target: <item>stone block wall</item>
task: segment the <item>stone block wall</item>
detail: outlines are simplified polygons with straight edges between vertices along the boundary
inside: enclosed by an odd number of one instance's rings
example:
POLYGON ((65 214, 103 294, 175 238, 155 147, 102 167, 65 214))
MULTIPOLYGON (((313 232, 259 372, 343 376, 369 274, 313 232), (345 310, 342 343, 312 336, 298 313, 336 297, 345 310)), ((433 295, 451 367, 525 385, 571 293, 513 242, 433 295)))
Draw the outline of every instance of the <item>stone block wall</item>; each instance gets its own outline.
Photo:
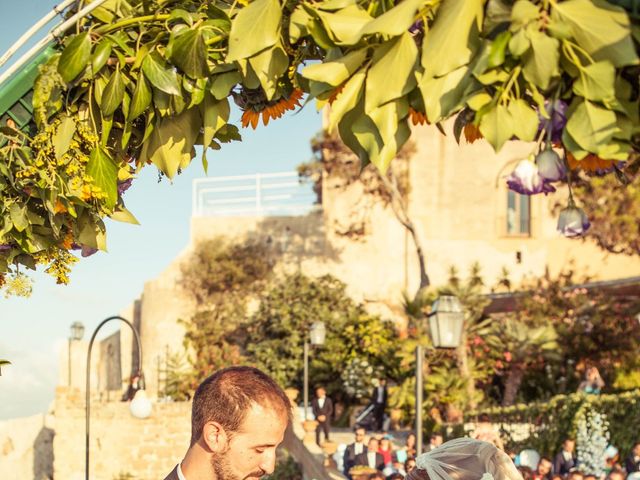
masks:
MULTIPOLYGON (((189 446, 191 402, 167 403, 154 403, 151 416, 143 420, 132 417, 129 411, 129 404, 125 402, 114 402, 106 403, 92 400, 90 430, 90 479, 95 480, 116 480, 120 474, 129 473, 136 480, 162 480, 182 458, 189 446)), ((84 397, 79 390, 58 389, 55 404, 55 435, 53 443, 54 469, 54 479, 79 480, 84 479, 85 461, 85 420, 84 397)))

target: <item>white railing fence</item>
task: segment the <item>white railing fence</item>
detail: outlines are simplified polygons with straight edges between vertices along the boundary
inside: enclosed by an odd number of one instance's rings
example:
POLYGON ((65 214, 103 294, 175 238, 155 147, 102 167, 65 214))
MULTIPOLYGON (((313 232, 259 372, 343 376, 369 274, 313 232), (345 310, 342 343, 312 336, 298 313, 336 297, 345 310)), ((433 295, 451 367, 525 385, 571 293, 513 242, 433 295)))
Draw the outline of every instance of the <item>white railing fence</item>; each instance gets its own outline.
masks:
POLYGON ((204 178, 193 180, 192 217, 225 216, 292 216, 303 215, 319 208, 316 203, 316 196, 310 183, 300 183, 297 172, 266 173, 247 175, 204 178))

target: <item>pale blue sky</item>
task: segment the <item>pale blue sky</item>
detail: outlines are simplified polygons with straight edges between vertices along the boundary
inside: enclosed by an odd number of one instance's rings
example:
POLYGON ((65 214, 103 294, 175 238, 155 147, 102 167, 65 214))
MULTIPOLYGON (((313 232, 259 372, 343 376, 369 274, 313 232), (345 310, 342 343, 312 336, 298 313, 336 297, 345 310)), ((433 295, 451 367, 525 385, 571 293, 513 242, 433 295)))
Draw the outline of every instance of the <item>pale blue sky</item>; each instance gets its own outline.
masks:
MULTIPOLYGON (((108 222, 108 254, 101 253, 80 261, 72 271, 70 286, 58 286, 45 274, 35 274, 34 294, 28 299, 0 297, 0 358, 9 358, 14 364, 4 368, 0 383, 0 420, 45 411, 52 400, 58 373, 58 351, 66 342, 70 324, 75 321, 83 322, 87 328, 85 339, 103 318, 118 312, 139 296, 144 282, 157 276, 188 243, 192 180, 205 175, 197 157, 193 164, 171 184, 165 180, 158 185, 156 169, 149 166, 126 194, 127 207, 137 216, 142 226, 137 226, 108 222)), ((265 128, 259 127, 257 131, 242 130, 244 142, 224 146, 222 151, 209 153, 209 176, 287 171, 311 156, 309 140, 321 127, 321 118, 311 104, 298 115, 288 115, 265 128)), ((60 0, 0 0, 2 11, 0 18, 0 55, 31 25, 60 0)), ((239 111, 232 112, 232 120, 239 120, 239 111)), ((106 326, 100 337, 109 333, 106 326)))

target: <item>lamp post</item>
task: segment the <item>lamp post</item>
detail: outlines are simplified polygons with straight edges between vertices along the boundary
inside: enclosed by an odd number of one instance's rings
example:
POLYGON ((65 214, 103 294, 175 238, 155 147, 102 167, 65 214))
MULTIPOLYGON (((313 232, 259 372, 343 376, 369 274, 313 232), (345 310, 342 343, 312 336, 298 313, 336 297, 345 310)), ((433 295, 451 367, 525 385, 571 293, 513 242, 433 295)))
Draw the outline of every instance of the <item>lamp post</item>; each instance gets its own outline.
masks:
POLYGON ((119 316, 113 316, 104 320, 97 326, 92 335, 90 341, 87 354, 86 377, 85 416, 85 480, 89 480, 89 459, 90 419, 90 364, 92 347, 96 336, 99 330, 108 322, 114 320, 118 320, 123 322, 131 328, 135 337, 137 346, 138 358, 137 377, 139 377, 139 388, 130 404, 130 411, 133 417, 144 419, 149 416, 151 412, 151 404, 144 390, 144 376, 142 370, 142 348, 139 333, 131 322, 119 316))
MULTIPOLYGON (((429 323, 429 330, 434 348, 452 349, 457 348, 460 344, 462 336, 464 324, 464 310, 460 301, 456 296, 450 295, 444 295, 437 298, 433 304, 431 313, 428 315, 429 323)), ((424 351, 422 345, 417 345, 416 350, 416 451, 421 453, 423 444, 422 431, 423 422, 422 415, 423 389, 423 374, 422 376, 424 351)))
POLYGON ((79 341, 83 338, 85 327, 81 322, 76 321, 71 324, 70 329, 70 335, 68 338, 68 386, 71 387, 72 385, 72 357, 71 350, 73 341, 79 341))
POLYGON ((310 344, 314 346, 323 345, 326 337, 326 328, 324 323, 320 321, 316 321, 312 325, 309 331, 308 338, 305 338, 304 347, 304 378, 303 382, 304 408, 304 420, 308 420, 309 387, 308 369, 309 371, 308 361, 310 344))

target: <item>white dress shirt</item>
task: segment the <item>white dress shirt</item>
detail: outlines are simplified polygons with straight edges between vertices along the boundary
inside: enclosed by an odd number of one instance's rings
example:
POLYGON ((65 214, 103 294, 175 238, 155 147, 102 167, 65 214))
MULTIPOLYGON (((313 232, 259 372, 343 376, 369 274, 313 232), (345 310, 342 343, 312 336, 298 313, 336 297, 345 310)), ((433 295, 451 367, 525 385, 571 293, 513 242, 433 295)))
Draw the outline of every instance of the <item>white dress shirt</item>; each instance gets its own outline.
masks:
POLYGON ((367 453, 368 465, 371 468, 376 468, 376 452, 371 451, 367 453))
POLYGON ((324 405, 325 401, 325 397, 320 397, 322 398, 318 398, 318 405, 320 409, 322 409, 324 405))
POLYGON ((359 455, 363 453, 364 449, 364 443, 361 443, 357 442, 355 443, 354 444, 354 453, 355 455, 359 455))
POLYGON ((177 467, 177 473, 179 480, 186 480, 186 478, 185 478, 181 468, 181 464, 179 463, 177 467))

